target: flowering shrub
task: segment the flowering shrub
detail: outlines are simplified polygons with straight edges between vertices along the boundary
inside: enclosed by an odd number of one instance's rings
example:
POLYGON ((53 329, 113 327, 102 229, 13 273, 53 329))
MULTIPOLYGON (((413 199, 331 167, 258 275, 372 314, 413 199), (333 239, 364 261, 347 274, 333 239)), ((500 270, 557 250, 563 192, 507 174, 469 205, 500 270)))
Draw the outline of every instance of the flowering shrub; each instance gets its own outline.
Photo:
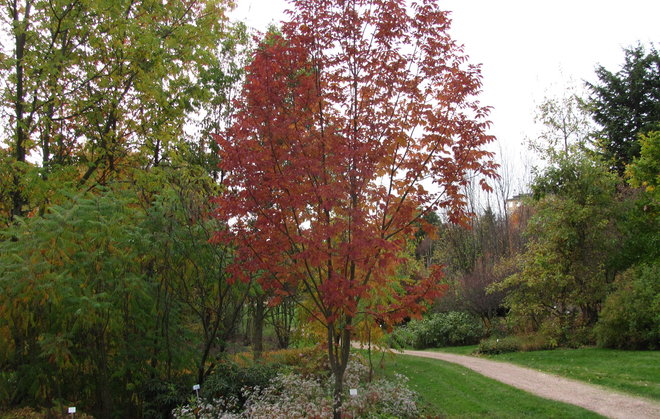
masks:
POLYGON ((367 384, 358 388, 357 395, 351 396, 345 400, 342 406, 342 416, 348 418, 382 418, 386 417, 399 418, 415 418, 419 417, 419 413, 416 401, 417 397, 416 393, 409 389, 406 385, 408 380, 404 375, 396 374, 394 381, 390 380, 380 379, 367 384))
MULTIPOLYGON (((229 419, 250 418, 259 419, 318 418, 332 418, 332 378, 305 377, 294 373, 289 374, 279 374, 272 379, 267 387, 243 388, 242 397, 246 401, 241 412, 237 412, 239 401, 235 398, 217 398, 210 402, 193 403, 175 410, 173 414, 175 418, 218 418, 229 419)), ((347 393, 352 389, 356 389, 358 394, 346 397, 342 406, 342 418, 414 418, 419 417, 416 401, 416 394, 406 387, 407 378, 397 374, 394 380, 379 380, 367 383, 368 368, 354 358, 349 363, 345 374, 344 387, 347 393)))
POLYGON ((260 419, 280 419, 309 417, 314 418, 321 418, 332 417, 332 400, 327 391, 323 388, 318 380, 311 378, 307 378, 294 374, 276 376, 268 387, 262 390, 254 389, 249 396, 242 417, 260 419))
POLYGON ((172 413, 174 418, 189 419, 238 419, 242 417, 240 414, 233 412, 238 408, 239 402, 233 396, 228 398, 221 397, 213 399, 212 401, 206 401, 203 399, 198 400, 194 398, 190 400, 190 404, 174 409, 172 413))

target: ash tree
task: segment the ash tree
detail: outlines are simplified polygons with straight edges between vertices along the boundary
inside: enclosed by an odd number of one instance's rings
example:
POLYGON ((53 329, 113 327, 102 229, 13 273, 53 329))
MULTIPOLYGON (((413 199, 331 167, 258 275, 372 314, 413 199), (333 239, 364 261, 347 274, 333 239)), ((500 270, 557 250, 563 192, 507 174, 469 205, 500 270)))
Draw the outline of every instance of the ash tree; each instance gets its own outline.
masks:
POLYGON ((463 48, 449 37, 450 18, 431 0, 407 3, 397 0, 291 1, 292 9, 280 32, 270 31, 261 41, 247 70, 244 88, 233 124, 218 139, 225 192, 217 198, 217 214, 228 226, 217 232, 216 241, 235 244, 237 255, 232 269, 236 278, 247 278, 256 273, 262 287, 275 294, 272 304, 300 286, 305 292, 301 307, 326 328, 329 365, 334 377, 334 417, 341 417, 342 380, 350 351, 353 329, 359 317, 391 323, 420 312, 427 302, 440 294, 441 269, 436 265, 405 278, 396 275, 407 245, 419 228, 433 229, 422 217, 434 210, 444 210, 454 222, 464 222, 468 217, 461 188, 475 172, 485 179, 495 176, 495 166, 484 146, 493 139, 486 134, 488 109, 474 98, 481 88, 480 67, 468 64, 463 48))

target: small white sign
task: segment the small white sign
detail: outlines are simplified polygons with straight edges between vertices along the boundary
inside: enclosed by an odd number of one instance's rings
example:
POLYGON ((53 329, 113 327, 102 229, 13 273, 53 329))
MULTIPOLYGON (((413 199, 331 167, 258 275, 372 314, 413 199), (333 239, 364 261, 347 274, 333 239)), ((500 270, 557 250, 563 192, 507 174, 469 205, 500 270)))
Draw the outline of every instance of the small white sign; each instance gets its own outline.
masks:
POLYGON ((200 385, 199 384, 195 384, 193 387, 193 391, 194 390, 196 391, 200 389, 200 385))
POLYGON ((350 389, 349 392, 350 396, 357 396, 357 389, 350 389))
POLYGON ((68 409, 68 413, 72 414, 75 413, 76 413, 76 407, 69 407, 68 409))

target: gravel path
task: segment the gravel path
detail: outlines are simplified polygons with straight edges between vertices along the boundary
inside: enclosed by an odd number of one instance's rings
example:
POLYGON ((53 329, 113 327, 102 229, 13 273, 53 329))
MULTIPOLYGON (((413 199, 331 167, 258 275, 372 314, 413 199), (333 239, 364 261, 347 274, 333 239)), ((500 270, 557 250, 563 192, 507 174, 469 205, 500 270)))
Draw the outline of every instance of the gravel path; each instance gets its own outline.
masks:
POLYGON ((409 355, 437 359, 461 365, 473 370, 483 375, 544 398, 555 400, 579 406, 610 418, 660 419, 660 404, 650 400, 605 390, 599 387, 541 372, 507 363, 488 360, 482 358, 445 353, 406 350, 402 353, 409 355))

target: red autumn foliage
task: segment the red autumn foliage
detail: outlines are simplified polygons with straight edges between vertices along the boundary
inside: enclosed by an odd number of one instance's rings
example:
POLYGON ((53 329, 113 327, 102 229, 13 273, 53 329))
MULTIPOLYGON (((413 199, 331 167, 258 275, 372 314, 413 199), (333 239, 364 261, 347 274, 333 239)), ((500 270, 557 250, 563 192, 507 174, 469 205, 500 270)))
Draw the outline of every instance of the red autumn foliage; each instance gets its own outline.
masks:
POLYGON ((459 191, 469 175, 494 176, 495 166, 483 146, 493 139, 486 134, 488 109, 474 99, 482 84, 478 66, 469 65, 462 50, 447 34, 450 22, 447 13, 439 10, 435 1, 426 0, 408 5, 398 0, 292 0, 293 8, 280 33, 269 32, 260 43, 247 70, 246 82, 234 123, 223 135, 218 135, 226 192, 216 199, 218 216, 226 220, 228 228, 217 233, 217 241, 235 243, 237 254, 234 273, 238 278, 256 272, 264 289, 287 290, 301 286, 306 293, 315 317, 327 326, 332 370, 343 375, 341 356, 349 350, 351 325, 358 314, 367 313, 391 323, 420 311, 425 303, 439 294, 440 268, 414 279, 402 280, 395 275, 406 245, 420 226, 428 230, 421 217, 428 212, 443 209, 456 223, 466 220, 465 198, 459 191))

